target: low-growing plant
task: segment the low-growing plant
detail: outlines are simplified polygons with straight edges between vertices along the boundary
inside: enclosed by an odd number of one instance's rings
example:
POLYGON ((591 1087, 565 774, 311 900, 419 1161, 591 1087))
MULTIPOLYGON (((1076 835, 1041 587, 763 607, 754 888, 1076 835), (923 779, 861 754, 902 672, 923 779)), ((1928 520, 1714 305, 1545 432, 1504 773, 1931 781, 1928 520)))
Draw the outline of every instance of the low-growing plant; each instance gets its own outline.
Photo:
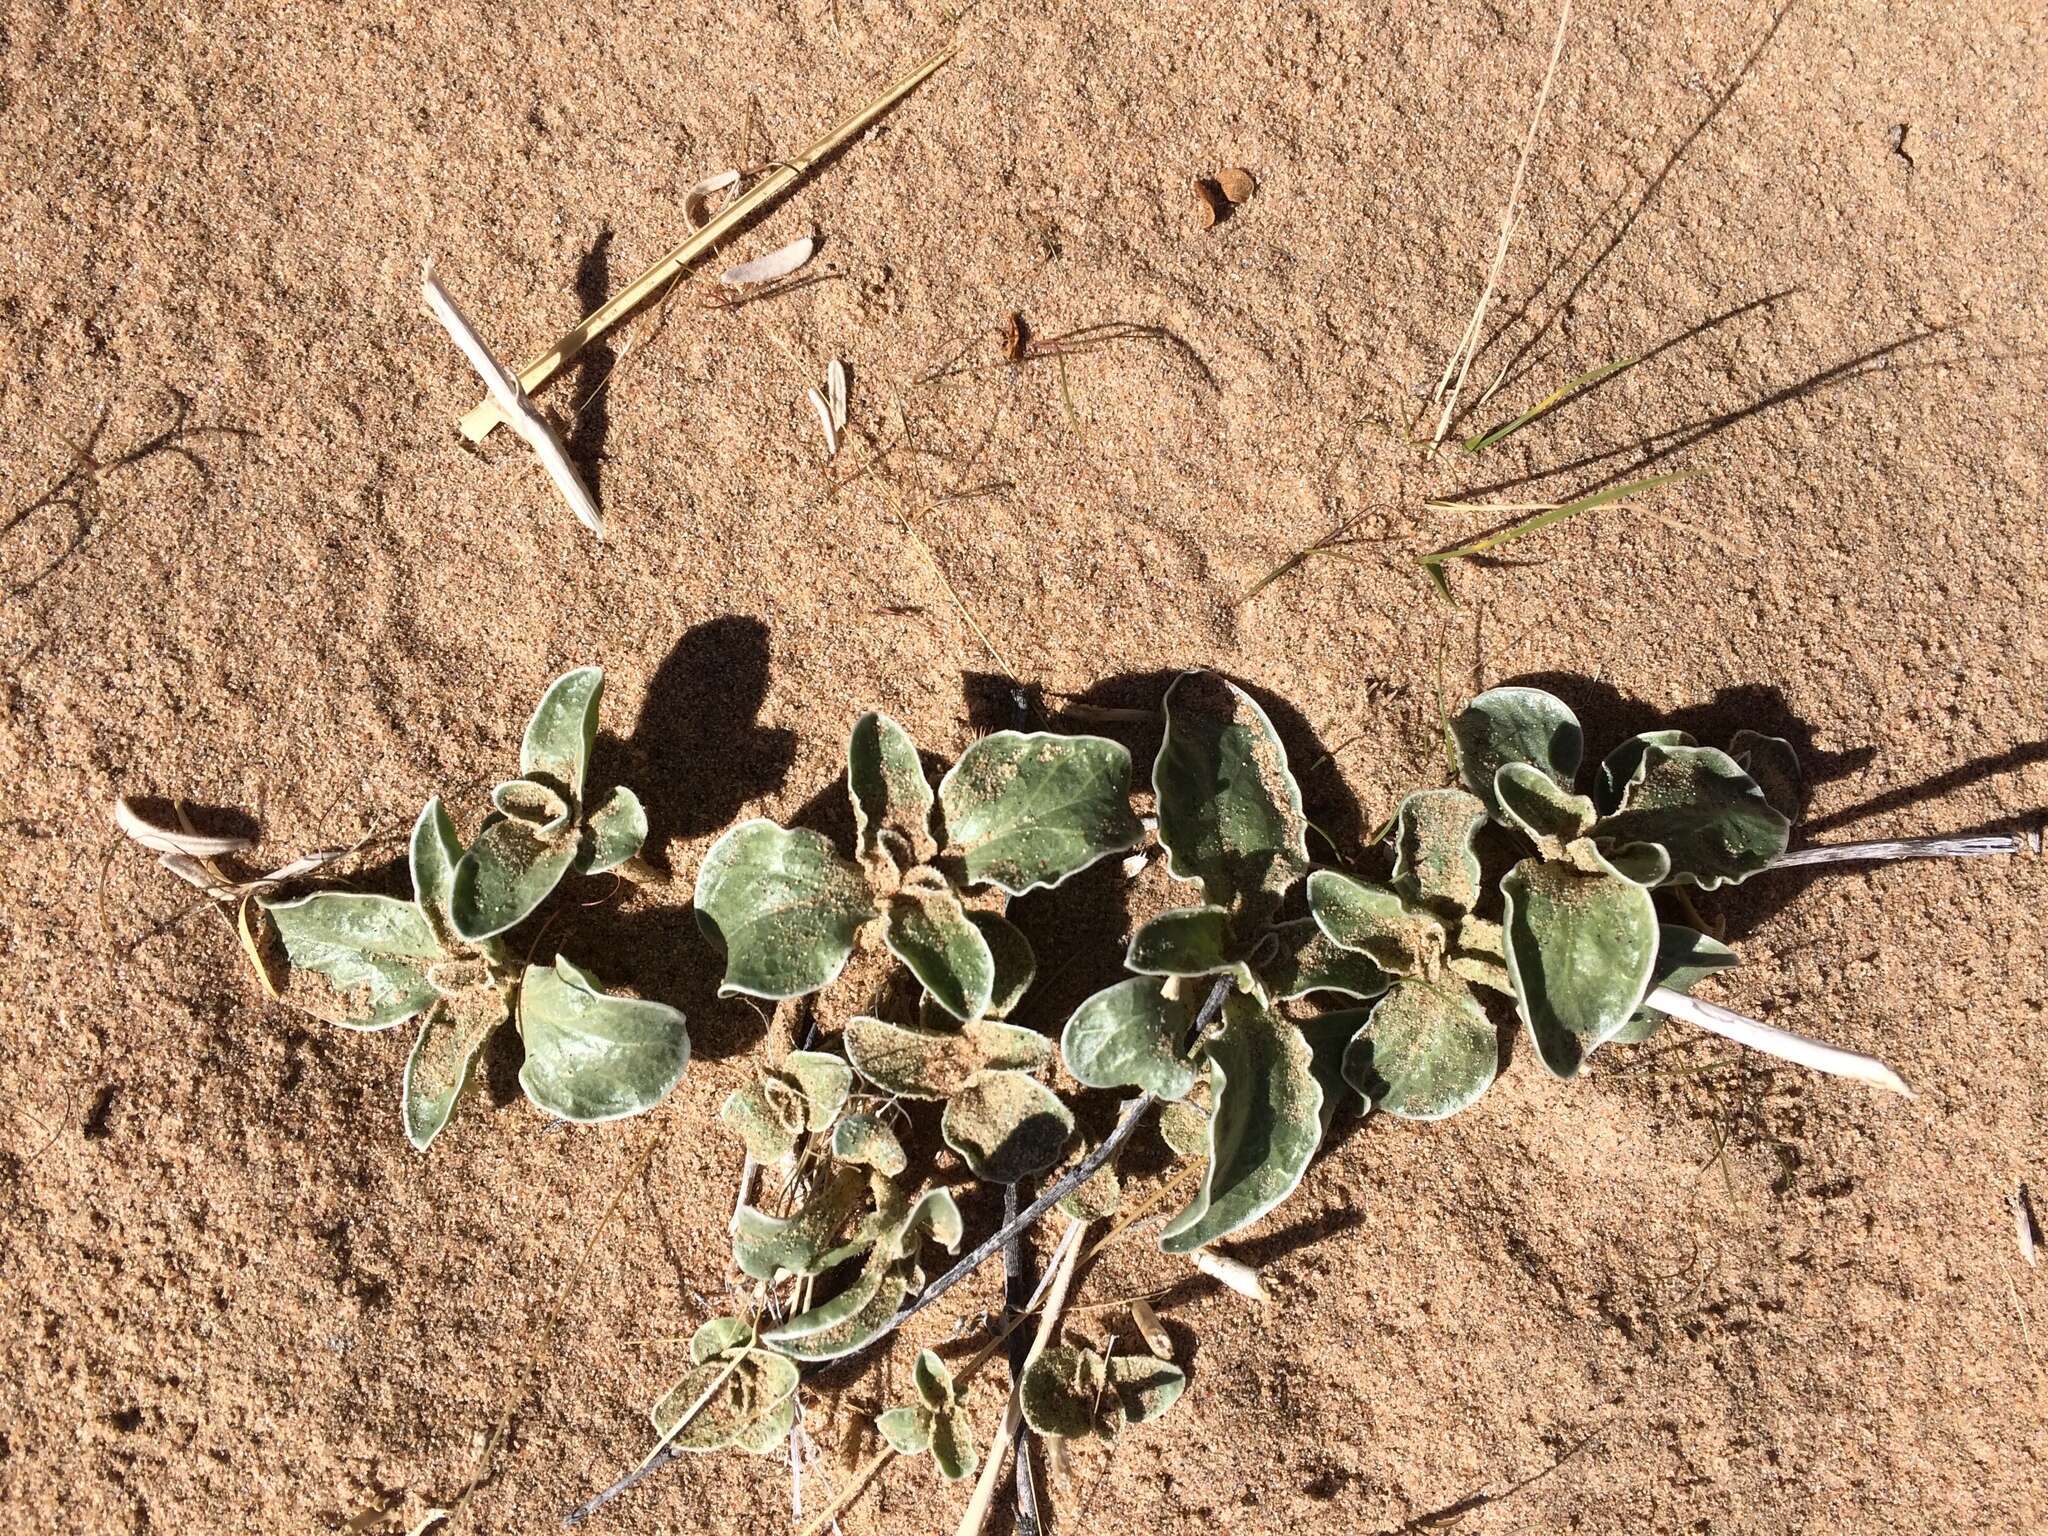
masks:
POLYGON ((682 1013, 658 1002, 613 994, 564 955, 542 964, 516 952, 506 935, 538 910, 567 874, 615 870, 635 859, 646 836, 645 815, 633 791, 618 786, 586 806, 586 779, 602 691, 602 672, 584 667, 558 678, 545 693, 522 741, 520 776, 497 786, 477 838, 466 850, 439 796, 427 802, 408 842, 412 899, 340 890, 259 901, 293 969, 287 997, 339 1028, 370 1032, 421 1021, 402 1076, 401 1119, 408 1141, 423 1152, 446 1125, 489 1037, 515 1023, 525 1051, 518 1079, 530 1101, 552 1116, 583 1123, 612 1120, 649 1109, 671 1092, 688 1063, 689 1041, 682 1013))
MULTIPOLYGON (((1582 732, 1562 701, 1532 688, 1483 693, 1447 724, 1456 785, 1412 792, 1371 842, 1391 845, 1384 876, 1313 863, 1302 795, 1273 722, 1248 693, 1215 674, 1185 673, 1167 689, 1151 791, 1167 872, 1201 897, 1144 921, 1128 939, 1126 977, 1082 1000, 1064 1024, 1057 1057, 1080 1088, 1129 1090, 1116 1129, 944 1274, 926 1281, 925 1244, 958 1251, 966 1224, 937 1167, 917 1167, 914 1106, 938 1103, 938 1136, 972 1176, 1014 1189, 1074 1158, 1075 1116, 1051 1083, 1054 1042, 1014 1018, 1036 972, 1030 944, 1003 912, 1009 897, 1050 886, 1141 841, 1125 748, 1100 737, 1001 732, 973 743, 933 790, 911 737, 878 713, 856 723, 847 754, 856 843, 849 858, 818 832, 748 820, 717 839, 696 882, 697 920, 725 956, 725 991, 781 1001, 821 991, 863 947, 895 957, 919 989, 912 999, 883 984, 866 1009, 815 1020, 811 1039, 729 1096, 720 1114, 770 1181, 758 1205, 743 1198, 732 1223, 735 1263, 756 1285, 750 1318, 725 1318, 654 1412, 658 1445, 639 1470, 575 1513, 579 1519, 677 1452, 731 1445, 766 1452, 801 1420, 799 1369, 875 1345, 1057 1204, 1069 1222, 1047 1319, 1013 1386, 1012 1413, 1039 1435, 1107 1438, 1170 1409, 1186 1380, 1140 1320, 1141 1352, 1056 1336, 1081 1230, 1119 1212, 1118 1149, 1150 1112, 1191 1196, 1159 1229, 1159 1246, 1260 1300, 1257 1272, 1210 1247, 1270 1213, 1294 1191, 1342 1112, 1437 1120, 1468 1107, 1497 1079, 1509 1011, 1550 1073, 1573 1078, 1599 1047, 1645 1040, 1671 1013, 1779 1055, 1904 1089, 1882 1064, 1765 1026, 1688 996, 1697 980, 1736 961, 1717 939, 1659 913, 1656 892, 1736 884, 1784 858, 1798 799, 1798 760, 1784 740, 1742 732, 1724 753, 1671 729, 1642 734, 1617 747, 1578 794, 1582 732)), ((932 1454, 941 1477, 966 1478, 982 1463, 953 1375, 927 1350, 911 1371, 915 1398, 882 1412, 877 1428, 900 1455, 932 1454)))

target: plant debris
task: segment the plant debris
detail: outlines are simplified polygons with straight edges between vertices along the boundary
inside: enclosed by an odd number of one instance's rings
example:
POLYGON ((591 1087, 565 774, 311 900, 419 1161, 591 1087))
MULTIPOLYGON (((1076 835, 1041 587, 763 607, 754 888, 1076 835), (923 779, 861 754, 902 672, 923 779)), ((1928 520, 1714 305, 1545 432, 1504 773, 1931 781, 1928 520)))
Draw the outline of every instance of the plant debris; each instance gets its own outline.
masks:
POLYGON ((731 267, 721 274, 719 282, 724 287, 741 287, 765 284, 787 277, 807 264, 815 250, 815 240, 809 236, 804 236, 764 255, 731 267))

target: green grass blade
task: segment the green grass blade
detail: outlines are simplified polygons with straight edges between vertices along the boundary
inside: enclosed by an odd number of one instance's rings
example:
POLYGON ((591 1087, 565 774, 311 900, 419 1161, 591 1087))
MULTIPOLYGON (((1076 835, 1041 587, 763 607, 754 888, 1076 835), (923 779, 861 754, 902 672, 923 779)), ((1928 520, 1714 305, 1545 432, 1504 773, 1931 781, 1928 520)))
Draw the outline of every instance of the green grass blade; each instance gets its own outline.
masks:
POLYGON ((1642 360, 1640 355, 1605 363, 1570 380, 1525 412, 1465 441, 1461 450, 1468 454, 1477 454, 1498 444, 1562 405, 1569 399, 1642 360))
POLYGON ((1453 600, 1442 568, 1450 561, 1470 557, 1513 542, 1576 515, 1691 477, 1693 471, 1678 471, 1640 479, 1589 494, 1509 525, 1499 530, 1455 547, 1420 557, 1419 561, 1445 600, 1453 600))

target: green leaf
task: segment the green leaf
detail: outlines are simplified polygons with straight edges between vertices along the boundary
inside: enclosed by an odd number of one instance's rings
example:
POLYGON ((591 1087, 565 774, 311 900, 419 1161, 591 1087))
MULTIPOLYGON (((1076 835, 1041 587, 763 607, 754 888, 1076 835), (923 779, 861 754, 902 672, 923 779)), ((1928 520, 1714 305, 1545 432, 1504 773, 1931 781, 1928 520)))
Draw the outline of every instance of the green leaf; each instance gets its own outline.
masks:
POLYGON ((734 1360, 728 1353, 693 1365, 653 1407, 650 1417, 661 1441, 683 1451, 703 1452, 736 1446, 762 1454, 779 1447, 793 1419, 799 1372, 791 1360, 770 1350, 754 1349, 734 1360))
POLYGON ((1297 1026, 1312 1050, 1311 1070, 1323 1093, 1319 1117, 1322 1134, 1326 1139, 1338 1112, 1348 1105, 1362 1111, 1370 1109, 1370 1100, 1346 1080, 1344 1066, 1349 1047, 1370 1018, 1369 1008, 1337 1010, 1300 1021, 1297 1026))
POLYGON ((1696 885, 1707 891, 1741 881, 1765 868, 1788 847, 1790 822, 1765 796, 1760 786, 1725 753, 1713 748, 1650 746, 1624 791, 1621 808, 1597 828, 1601 840, 1617 844, 1640 842, 1661 844, 1671 857, 1670 883, 1696 885))
POLYGON ((1395 891, 1329 870, 1317 870, 1308 879, 1308 900, 1312 916, 1326 937, 1341 948, 1362 953, 1383 970, 1399 975, 1435 976, 1449 942, 1445 927, 1433 913, 1408 905, 1395 891))
POLYGON ((1244 961, 1249 948, 1234 939, 1230 914, 1220 906, 1199 906, 1165 911, 1141 926, 1133 936, 1126 955, 1126 968, 1142 975, 1191 977, 1230 973, 1249 978, 1244 961))
POLYGON ((1209 1115, 1207 1109, 1188 1098, 1164 1104, 1159 1113, 1158 1129, 1162 1141, 1175 1156, 1185 1159, 1207 1158, 1210 1148, 1209 1115))
POLYGON ((1804 807, 1805 793, 1804 778, 1796 750, 1788 740, 1744 729, 1736 732, 1730 742, 1728 753, 1759 785, 1769 803, 1791 823, 1796 823, 1804 807))
POLYGON ((862 1113, 847 1116, 833 1128, 832 1155, 836 1160, 851 1165, 871 1168, 887 1176, 901 1175, 907 1165, 907 1154, 895 1132, 876 1116, 862 1113))
POLYGON ((732 827, 709 849, 696 883, 694 901, 699 925, 727 957, 721 995, 743 994, 772 999, 796 997, 820 989, 835 979, 851 954, 859 928, 875 914, 870 890, 858 867, 838 855, 823 836, 807 829, 789 831, 757 818, 732 827))
POLYGON ((1502 765, 1514 762, 1530 763, 1569 791, 1576 775, 1583 752, 1583 735, 1575 716, 1564 703, 1541 689, 1506 686, 1479 695, 1448 723, 1448 736, 1463 785, 1482 800, 1497 820, 1502 812, 1495 796, 1495 778, 1502 765))
POLYGON ((1045 1349, 1025 1372, 1018 1394, 1025 1421, 1038 1434, 1070 1439, 1093 1434, 1112 1441, 1123 1423, 1143 1422, 1163 1414, 1181 1396, 1186 1378, 1177 1366, 1147 1354, 1104 1356, 1094 1351, 1061 1344, 1045 1349))
POLYGON ((1391 978, 1367 957, 1336 945, 1325 935, 1312 917, 1280 925, 1270 930, 1280 946, 1272 958, 1259 964, 1260 978, 1275 1001, 1290 1001, 1313 992, 1329 992, 1361 999, 1376 997, 1386 990, 1391 978))
POLYGON ((1558 1077, 1574 1077, 1588 1054, 1625 1025, 1646 994, 1658 947, 1658 924, 1649 891, 1617 875, 1588 873, 1565 864, 1524 860, 1503 879, 1505 952, 1519 1010, 1545 1065, 1558 1077))
POLYGON ((931 1449, 933 1434, 933 1414, 912 1405, 890 1408, 876 1417, 875 1426, 889 1446, 900 1455, 909 1456, 921 1455, 931 1449))
POLYGON ((1524 762, 1503 764, 1495 778, 1495 801, 1504 824, 1526 836, 1544 859, 1559 860, 1566 858, 1566 846, 1588 835, 1597 820, 1592 800, 1569 792, 1541 770, 1524 762))
POLYGON ((447 1123, 461 1094, 471 1078, 474 1064, 488 1037, 509 1018, 505 998, 492 986, 437 1001, 425 1015, 404 1069, 401 1094, 402 1124, 411 1146, 423 1153, 447 1123))
POLYGON ((563 792, 552 784, 525 778, 517 778, 500 783, 492 789, 490 797, 493 808, 504 816, 522 822, 551 841, 566 833, 575 815, 575 806, 563 792))
POLYGON ((598 667, 586 667, 567 672, 548 686, 523 736, 520 765, 521 775, 543 775, 564 787, 573 799, 582 799, 586 767, 595 739, 598 714, 603 688, 603 673, 598 667))
POLYGON ((339 1014, 320 1014, 342 1028, 365 1031, 389 1028, 424 1011, 439 996, 425 974, 443 951, 426 917, 415 903, 377 895, 327 891, 284 902, 259 902, 276 926, 292 967, 326 977, 339 1014))
POLYGON ((1640 766, 1647 749, 1652 746, 1674 747, 1695 745, 1694 738, 1683 730, 1662 729, 1641 733, 1623 742, 1607 755, 1596 772, 1591 798, 1600 816, 1609 816, 1619 809, 1625 790, 1640 766))
POLYGON ((852 1087, 853 1073, 847 1063, 838 1056, 824 1052, 797 1050, 786 1055, 778 1071, 799 1089, 804 1108, 804 1129, 816 1133, 827 1129, 837 1117, 852 1087))
POLYGON ((452 820, 437 796, 429 800, 416 821, 409 841, 409 864, 416 903, 444 950, 455 942, 451 909, 455 872, 464 852, 452 820))
POLYGON ((803 1277, 823 1273, 851 1256, 841 1241, 844 1229, 868 1188, 866 1177, 856 1168, 839 1166, 811 1192, 797 1211, 787 1218, 775 1218, 751 1206, 743 1206, 734 1214, 732 1228, 735 1263, 751 1278, 772 1281, 779 1272, 803 1277))
POLYGON ((1023 1071, 996 1069, 978 1071, 947 1099, 940 1130, 947 1145, 965 1161, 976 1177, 995 1184, 1013 1184, 1055 1166, 1074 1131, 1074 1117, 1057 1095, 1023 1071))
POLYGON ((1481 865, 1474 847, 1474 836, 1487 819, 1487 805, 1478 798, 1460 789, 1440 789, 1410 793, 1398 809, 1394 829, 1395 861, 1393 877, 1394 886, 1416 903, 1455 915, 1472 910, 1482 894, 1481 865))
POLYGON ((957 1092, 973 1074, 986 1068, 1033 1070, 1050 1058, 1052 1042, 1034 1030, 989 1020, 975 1021, 945 1032, 906 1027, 863 1015, 847 1021, 842 1038, 850 1061, 862 1077, 886 1093, 911 1099, 938 1100, 957 1092))
POLYGON ((933 1000, 958 1020, 980 1019, 986 1015, 992 999, 995 976, 994 957, 981 929, 970 921, 958 898, 942 883, 906 883, 881 904, 885 919, 884 939, 890 951, 904 961, 933 1000))
POLYGON ((1498 1074, 1498 1037, 1493 1023, 1463 985, 1402 980, 1380 999, 1345 1054, 1344 1078, 1384 1111, 1404 1119, 1433 1120, 1448 1117, 1477 1100, 1498 1074))
POLYGON ((551 966, 528 965, 521 988, 519 1022, 526 1054, 518 1079, 530 1099, 543 1110, 576 1123, 594 1123, 641 1113, 663 1100, 680 1079, 689 1058, 689 1040, 682 1013, 658 1002, 609 995, 563 956, 551 966))
POLYGON ((916 745, 907 732, 889 716, 872 711, 855 722, 848 745, 848 782, 855 820, 857 848, 861 859, 888 858, 904 870, 930 861, 938 850, 930 826, 935 797, 922 769, 916 745))
POLYGON ((1006 1018, 1016 1008, 1035 977, 1035 956, 1023 931, 1005 917, 995 912, 974 910, 967 914, 987 942, 994 964, 994 978, 991 997, 986 1016, 995 1019, 1006 1018))
POLYGON ((1083 1001, 1068 1021, 1060 1045, 1067 1070, 1084 1086, 1096 1088, 1139 1087, 1169 1101, 1185 1096, 1195 1083, 1195 1069, 1183 1056, 1197 1006, 1167 995, 1162 979, 1141 977, 1116 983, 1083 1001))
POLYGON ((561 881, 575 859, 579 842, 571 829, 549 839, 525 821, 509 818, 487 824, 457 866, 451 905, 453 924, 459 937, 473 944, 510 930, 532 914, 561 881))
POLYGON ((806 1363, 836 1359, 863 1347, 888 1329, 906 1293, 924 1282, 916 1257, 920 1245, 927 1237, 956 1252, 964 1229, 960 1213, 948 1190, 929 1189, 914 1204, 904 1205, 886 1180, 878 1180, 879 1191, 903 1210, 893 1221, 887 1211, 877 1217, 877 1238, 860 1275, 839 1294, 763 1334, 763 1339, 806 1363))
POLYGON ((1578 867, 1596 872, 1609 871, 1646 888, 1653 888, 1665 883, 1671 874, 1672 864, 1668 850, 1656 843, 1630 843, 1615 848, 1588 842, 1567 852, 1578 867))
POLYGON ((1130 806, 1131 761, 1127 749, 1107 738, 1004 731, 976 740, 943 778, 938 791, 950 847, 961 856, 968 884, 990 883, 1015 896, 1040 886, 1051 887, 1106 857, 1134 847, 1143 832, 1130 806))
POLYGON ((723 1316, 710 1319, 699 1327, 692 1336, 690 1350, 693 1364, 699 1364, 749 1346, 754 1336, 754 1329, 747 1320, 734 1316, 723 1316))
POLYGON ((595 875, 615 868, 640 853, 648 834, 648 823, 645 811, 635 792, 623 785, 613 788, 588 814, 581 829, 574 867, 580 874, 595 875))
POLYGON ((1254 1222, 1293 1193, 1321 1139, 1321 1089, 1313 1073, 1311 1048, 1294 1026, 1240 994, 1225 1001, 1223 1029, 1206 1047, 1214 1105, 1210 1119, 1210 1156, 1199 1197, 1163 1229, 1160 1247, 1169 1253, 1187 1253, 1254 1222))
POLYGON ((771 1165, 792 1154, 804 1129, 804 1106, 800 1090, 778 1074, 767 1074, 731 1093, 721 1105, 718 1117, 741 1137, 749 1154, 757 1163, 771 1165))
MULTIPOLYGON (((1658 950, 1649 985, 1651 989, 1662 987, 1688 994, 1698 981, 1717 971, 1734 967, 1740 962, 1736 952, 1716 939, 1687 926, 1665 923, 1659 926, 1658 950)), ((1614 1043, 1639 1043, 1653 1037, 1663 1026, 1666 1016, 1657 1010, 1641 1006, 1612 1038, 1614 1043)))
POLYGON ((979 1466, 979 1452, 974 1442, 972 1424, 964 1410, 953 1410, 933 1415, 933 1429, 930 1446, 936 1467, 947 1481, 959 1481, 972 1475, 979 1466))
MULTIPOLYGON (((1056 1208, 1061 1214, 1075 1221, 1103 1221, 1115 1214, 1121 1203, 1122 1187, 1112 1158, 1057 1203, 1056 1208)), ((1072 1161, 1083 1161, 1093 1147, 1083 1144, 1072 1161)))
POLYGON ((951 1374, 940 1357, 933 1351, 926 1349, 920 1351, 913 1361, 913 1385, 921 1403, 927 1408, 935 1412, 951 1406, 955 1400, 955 1389, 951 1374))
POLYGON ((1175 679, 1165 696, 1166 731, 1153 767, 1160 840, 1167 851, 1169 872, 1178 879, 1200 881, 1208 904, 1231 908, 1247 897, 1258 907, 1271 907, 1301 876, 1308 866, 1305 817, 1299 788, 1289 768, 1285 749, 1263 710, 1249 695, 1214 673, 1188 672, 1175 679))

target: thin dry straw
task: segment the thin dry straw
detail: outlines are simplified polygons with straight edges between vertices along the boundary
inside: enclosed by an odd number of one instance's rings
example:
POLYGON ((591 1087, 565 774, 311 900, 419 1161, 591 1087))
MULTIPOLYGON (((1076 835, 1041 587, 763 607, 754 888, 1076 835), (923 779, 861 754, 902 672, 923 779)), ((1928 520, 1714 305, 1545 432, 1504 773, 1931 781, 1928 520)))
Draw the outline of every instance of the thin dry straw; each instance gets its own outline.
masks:
MULTIPOLYGON (((728 203, 711 219, 558 340, 556 344, 521 370, 517 382, 526 392, 538 389, 594 339, 641 307, 694 262, 786 193, 830 155, 882 117, 950 58, 954 50, 949 43, 891 86, 879 97, 846 118, 794 158, 779 165, 750 190, 728 203)), ((487 398, 461 420, 461 433, 471 441, 479 441, 506 418, 496 401, 487 398)))
POLYGON ((1876 1058, 1834 1046, 1753 1020, 1720 1006, 1668 988, 1655 987, 1644 1001, 1652 1008, 1753 1049, 1829 1074, 1846 1077, 1912 1097, 1910 1089, 1892 1069, 1876 1058))
POLYGON ((1570 2, 1562 6, 1550 61, 1542 83, 1528 133, 1523 144, 1488 279, 1471 318, 1432 398, 1443 405, 1431 446, 1441 446, 1455 416, 1469 369, 1478 349, 1485 316, 1502 275, 1512 239, 1523 215, 1521 198, 1534 145, 1561 58, 1571 15, 1570 2))
POLYGON ((1774 857, 1768 866, 1773 869, 1813 866, 1842 862, 1867 862, 1937 858, 1966 858, 2010 855, 2041 851, 2040 833, 2030 835, 1994 835, 1950 838, 1933 837, 1802 848, 1774 857))

